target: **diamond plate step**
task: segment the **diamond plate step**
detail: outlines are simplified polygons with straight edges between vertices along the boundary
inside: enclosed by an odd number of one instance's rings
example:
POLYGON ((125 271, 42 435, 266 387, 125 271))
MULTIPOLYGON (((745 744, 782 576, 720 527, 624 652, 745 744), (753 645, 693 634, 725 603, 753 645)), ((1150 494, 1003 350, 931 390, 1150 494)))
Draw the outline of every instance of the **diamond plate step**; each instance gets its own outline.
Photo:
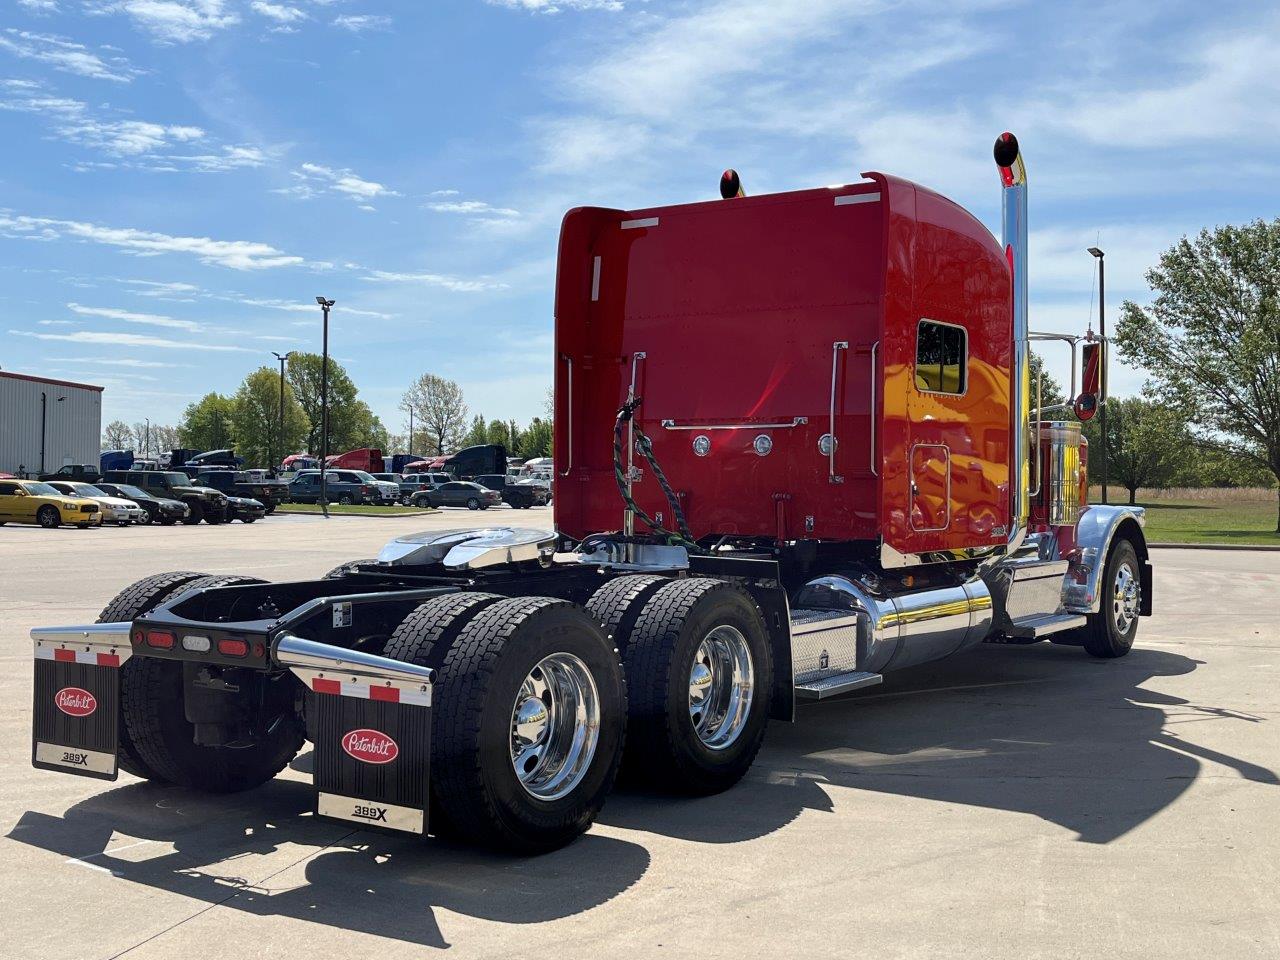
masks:
POLYGON ((1015 621, 1007 632, 1012 637, 1032 639, 1039 639, 1060 632, 1085 626, 1088 621, 1084 615, 1065 613, 1060 614, 1051 614, 1015 621))
POLYGON ((804 682, 795 687, 796 698, 804 700, 819 700, 865 687, 877 685, 884 681, 881 674, 863 671, 856 671, 804 682))

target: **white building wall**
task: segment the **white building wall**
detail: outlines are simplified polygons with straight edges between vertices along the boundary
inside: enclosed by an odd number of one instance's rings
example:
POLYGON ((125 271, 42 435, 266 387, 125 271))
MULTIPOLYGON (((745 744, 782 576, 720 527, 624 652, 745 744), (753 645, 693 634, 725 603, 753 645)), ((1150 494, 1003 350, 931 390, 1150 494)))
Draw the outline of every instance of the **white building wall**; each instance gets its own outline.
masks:
POLYGON ((81 463, 96 465, 99 461, 101 429, 102 388, 57 381, 34 380, 0 370, 0 471, 18 473, 20 465, 31 477, 41 471, 41 394, 46 398, 44 470, 51 473, 64 464, 81 463))

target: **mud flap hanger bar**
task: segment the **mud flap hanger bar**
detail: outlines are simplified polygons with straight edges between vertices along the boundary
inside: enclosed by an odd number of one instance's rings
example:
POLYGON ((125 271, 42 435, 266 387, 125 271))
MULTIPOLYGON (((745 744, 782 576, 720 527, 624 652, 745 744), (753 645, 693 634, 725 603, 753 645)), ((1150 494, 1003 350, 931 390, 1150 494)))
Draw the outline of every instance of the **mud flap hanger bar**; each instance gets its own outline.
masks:
POLYGON ((353 679, 378 680, 391 684, 418 687, 431 685, 434 675, 433 669, 360 651, 343 648, 306 639, 286 632, 279 635, 272 644, 272 659, 299 675, 328 673, 353 679))

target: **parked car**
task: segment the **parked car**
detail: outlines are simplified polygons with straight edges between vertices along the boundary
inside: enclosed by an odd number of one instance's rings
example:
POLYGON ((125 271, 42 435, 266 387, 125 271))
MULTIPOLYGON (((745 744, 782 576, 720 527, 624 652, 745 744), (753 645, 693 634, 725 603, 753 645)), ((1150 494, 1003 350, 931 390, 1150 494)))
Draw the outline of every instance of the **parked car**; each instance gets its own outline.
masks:
POLYGON ((155 497, 138 487, 126 484, 115 484, 100 482, 95 486, 112 496, 130 500, 139 505, 147 513, 143 523, 157 523, 167 526, 184 519, 189 513, 187 506, 179 500, 155 497))
POLYGON ((103 478, 107 482, 115 484, 125 483, 137 487, 158 498, 179 500, 188 507, 189 513, 181 522, 190 525, 196 525, 202 520, 212 525, 224 522, 227 512, 227 501, 224 494, 213 488, 197 485, 184 473, 177 471, 131 470, 125 471, 107 471, 103 478))
POLYGON ((379 479, 364 470, 357 469, 352 471, 361 481, 374 485, 377 491, 377 497, 376 502, 386 505, 395 505, 399 503, 400 497, 400 489, 398 481, 391 481, 379 479))
POLYGON ((42 473, 39 477, 40 481, 61 480, 91 483, 95 483, 102 475, 98 466, 90 464, 63 465, 59 470, 49 473, 42 473))
POLYGON ((78 497, 67 496, 45 482, 21 480, 0 480, 0 525, 11 522, 37 524, 46 528, 55 528, 66 522, 81 528, 100 525, 102 518, 101 505, 96 501, 78 497))
POLYGON ((518 509, 525 509, 535 506, 545 506, 548 500, 547 491, 539 485, 516 483, 514 477, 507 475, 488 474, 475 477, 474 482, 500 493, 501 499, 512 507, 518 509))
POLYGON ((51 487, 63 494, 99 502, 103 523, 115 523, 120 526, 146 522, 147 515, 145 510, 130 499, 113 496, 96 486, 87 483, 58 480, 48 482, 51 487))
POLYGON ((484 510, 503 501, 500 493, 470 481, 449 481, 432 489, 415 493, 412 498, 412 504, 416 506, 445 507, 465 507, 472 510, 484 510))
MULTIPOLYGON (((451 479, 447 475, 439 474, 414 473, 398 477, 399 495, 400 504, 409 505, 415 493, 428 490, 442 482, 447 482, 451 479), (443 479, 433 479, 437 477, 443 477, 443 479)), ((374 477, 383 478, 392 475, 384 474, 378 474, 374 477)))
POLYGON ((263 503, 255 499, 235 496, 228 496, 228 522, 239 520, 245 523, 252 523, 266 515, 267 511, 263 503))
MULTIPOLYGON (((381 494, 375 484, 362 481, 354 471, 346 470, 326 471, 325 480, 326 500, 331 503, 348 504, 368 504, 381 502, 381 494)), ((318 470, 306 470, 298 473, 289 483, 289 494, 292 501, 299 503, 318 503, 320 492, 320 474, 318 470)))
POLYGON ((278 504, 288 497, 288 486, 286 482, 277 480, 255 479, 246 471, 221 470, 210 470, 197 473, 195 478, 197 483, 219 490, 229 498, 233 497, 248 498, 258 501, 268 515, 274 512, 278 504))

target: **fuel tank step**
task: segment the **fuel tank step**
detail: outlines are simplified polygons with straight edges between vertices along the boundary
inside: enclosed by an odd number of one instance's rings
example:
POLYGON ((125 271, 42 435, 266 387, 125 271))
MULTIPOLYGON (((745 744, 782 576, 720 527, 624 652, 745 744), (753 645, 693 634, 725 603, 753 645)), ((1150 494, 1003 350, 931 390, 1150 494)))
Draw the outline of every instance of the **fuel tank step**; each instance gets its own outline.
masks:
POLYGON ((882 674, 863 671, 854 671, 805 682, 795 687, 796 698, 803 700, 820 700, 862 688, 880 684, 883 680, 882 674))
POLYGON ((1070 613, 1058 613, 1016 620, 1007 631, 1010 636, 1021 639, 1041 639, 1052 634, 1085 626, 1087 622, 1086 616, 1070 613))

